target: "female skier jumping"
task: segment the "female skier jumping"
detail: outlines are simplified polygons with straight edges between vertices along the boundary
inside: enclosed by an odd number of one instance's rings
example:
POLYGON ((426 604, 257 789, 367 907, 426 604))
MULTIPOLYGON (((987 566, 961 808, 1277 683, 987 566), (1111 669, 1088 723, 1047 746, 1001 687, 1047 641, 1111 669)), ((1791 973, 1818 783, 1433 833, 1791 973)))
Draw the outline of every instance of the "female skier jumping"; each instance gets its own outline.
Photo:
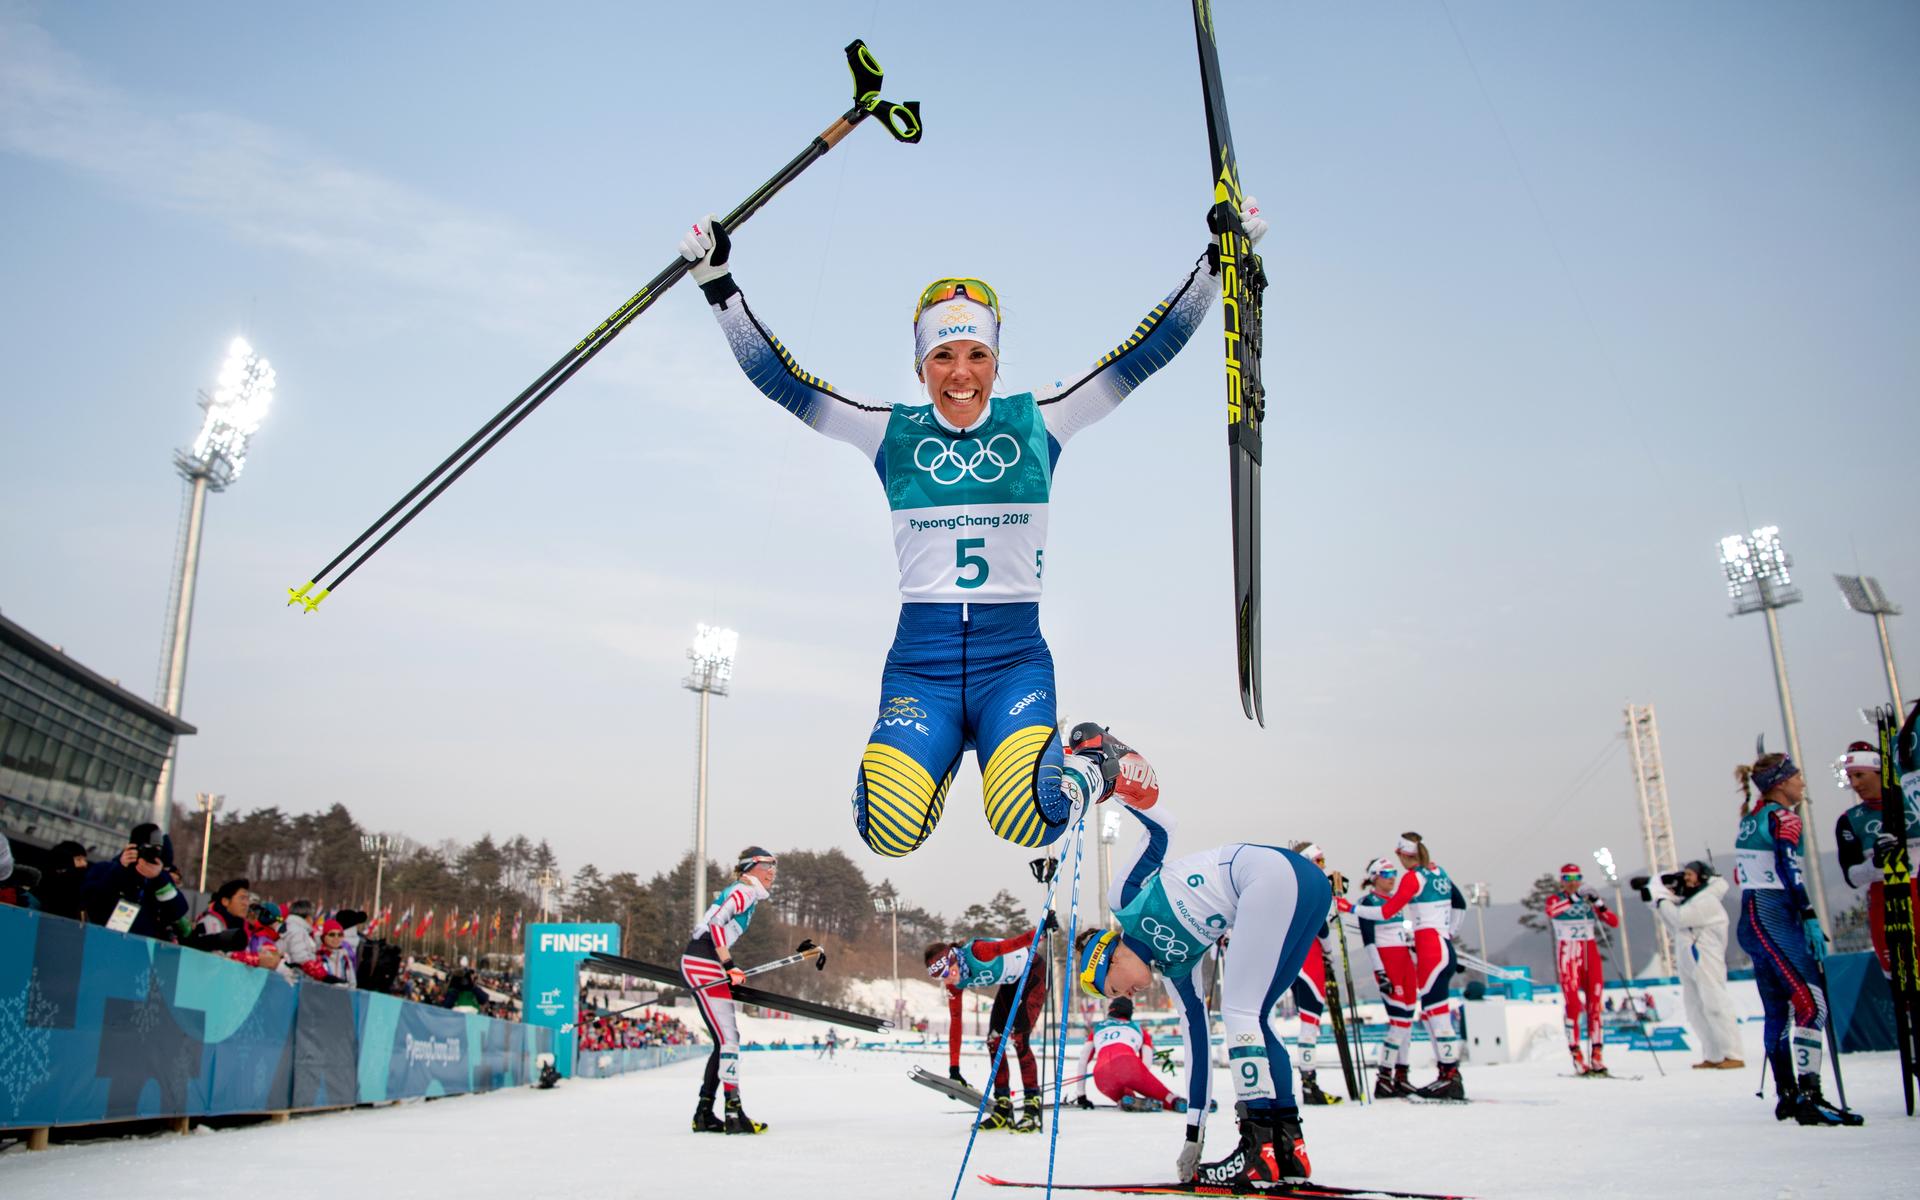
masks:
MULTIPOLYGON (((1119 930, 1087 930, 1076 937, 1075 967, 1083 989, 1110 998, 1135 995, 1152 986, 1155 969, 1165 976, 1182 1009, 1183 1035, 1189 1048, 1186 1142, 1177 1161, 1178 1179, 1234 1188, 1268 1188, 1309 1178, 1310 1168, 1294 1093, 1290 1058, 1273 1020, 1275 1005, 1298 976, 1326 921, 1333 892, 1325 874, 1299 854, 1266 844, 1230 843, 1168 861, 1167 850, 1175 822, 1159 798, 1157 783, 1151 788, 1117 794, 1142 827, 1141 840, 1117 867, 1108 895, 1119 930), (1196 963, 1231 933, 1223 959, 1222 1010, 1241 1136, 1234 1151, 1215 1163, 1200 1163, 1210 1081, 1206 1003, 1191 977, 1196 963)), ((1072 732, 1069 749, 1099 749, 1113 740, 1099 725, 1082 724, 1072 732)))
POLYGON ((1734 770, 1742 792, 1741 820, 1736 845, 1736 882, 1743 888, 1737 938, 1752 959, 1765 1013, 1763 1041, 1776 1084, 1776 1119, 1794 1119, 1803 1125, 1862 1125, 1863 1117, 1825 1103, 1821 1090, 1822 1034, 1827 1016, 1826 1000, 1818 978, 1818 964, 1825 954, 1825 936, 1804 886, 1800 854, 1803 826, 1796 809, 1804 801, 1807 780, 1789 756, 1775 752, 1734 770))
POLYGON ((735 882, 722 891, 703 914, 683 954, 680 968, 713 1041, 692 1123, 692 1131, 758 1135, 768 1127, 747 1117, 742 1107, 738 1086, 739 1040, 731 985, 743 983, 746 975, 734 963, 730 947, 749 927, 756 903, 767 898, 778 873, 776 857, 758 846, 749 846, 738 855, 735 882), (718 1089, 724 1084, 724 1122, 712 1111, 718 1089))
MULTIPOLYGON (((1053 470, 1068 439, 1109 412, 1188 341, 1218 293, 1217 254, 1213 246, 1123 341, 1078 378, 1042 390, 993 396, 999 365, 1000 300, 978 279, 946 278, 927 286, 914 309, 915 369, 925 388, 927 402, 888 404, 855 399, 801 368, 746 303, 730 273, 728 232, 710 215, 681 240, 680 252, 713 309, 742 370, 762 392, 813 429, 856 448, 879 475, 891 510, 903 605, 882 678, 877 716, 858 770, 851 800, 856 828, 870 849, 885 856, 906 856, 926 840, 941 816, 955 769, 970 746, 981 767, 987 823, 998 836, 1029 848, 1055 841, 1080 805, 1112 792, 1120 761, 1063 756, 1056 732, 1056 690, 1051 653, 1039 627, 1038 610, 1053 470)), ((1268 228, 1250 197, 1242 216, 1247 236, 1256 243, 1268 228)))

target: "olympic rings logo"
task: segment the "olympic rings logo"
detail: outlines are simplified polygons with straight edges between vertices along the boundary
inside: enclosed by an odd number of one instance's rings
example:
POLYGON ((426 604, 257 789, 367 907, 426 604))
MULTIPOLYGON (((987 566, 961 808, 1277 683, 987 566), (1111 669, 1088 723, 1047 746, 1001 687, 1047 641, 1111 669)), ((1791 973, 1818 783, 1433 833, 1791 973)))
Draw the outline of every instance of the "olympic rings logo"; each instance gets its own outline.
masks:
POLYGON ((932 437, 925 438, 915 446, 913 460, 916 466, 930 475, 936 483, 946 486, 954 485, 969 477, 980 483, 993 483, 1002 478, 1008 469, 1020 461, 1021 453, 1018 441, 1010 434, 1000 433, 989 438, 983 443, 976 439, 951 440, 932 437), (962 453, 962 447, 973 446, 972 453, 962 453), (926 452, 930 446, 933 452, 930 457, 926 452))
POLYGON ((928 716, 924 709, 915 707, 915 698, 909 697, 890 698, 887 706, 883 708, 879 714, 881 718, 896 717, 906 717, 924 719, 928 716))
POLYGON ((1185 941, 1176 929, 1165 925, 1148 916, 1142 920, 1141 930, 1149 936, 1157 955, 1173 963, 1184 962, 1190 954, 1185 941))

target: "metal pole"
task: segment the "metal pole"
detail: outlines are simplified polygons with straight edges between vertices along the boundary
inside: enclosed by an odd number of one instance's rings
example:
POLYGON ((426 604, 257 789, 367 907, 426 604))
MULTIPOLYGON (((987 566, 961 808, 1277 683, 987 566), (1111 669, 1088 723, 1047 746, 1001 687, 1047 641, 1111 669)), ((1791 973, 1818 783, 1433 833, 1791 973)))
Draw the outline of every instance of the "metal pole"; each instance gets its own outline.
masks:
POLYGON ((693 876, 693 906, 692 923, 698 923, 707 906, 707 881, 705 877, 708 792, 709 701, 711 692, 702 686, 699 690, 698 755, 697 784, 692 872, 693 876))
POLYGON ((1479 951, 1481 956, 1491 962, 1492 958, 1485 934, 1484 915, 1488 900, 1488 894, 1483 884, 1477 891, 1475 899, 1476 916, 1479 934, 1479 951))
POLYGON ((1620 933, 1625 964, 1625 982, 1630 992, 1634 980, 1633 965, 1627 926, 1627 914, 1624 903, 1621 885, 1616 877, 1614 883, 1616 898, 1616 910, 1620 918, 1620 933))
POLYGON ((896 1017, 903 1000, 903 993, 898 968, 898 940, 897 897, 890 898, 890 911, 892 931, 893 976, 896 994, 896 1017))
POLYGON ((197 798, 204 812, 202 852, 197 891, 204 896, 206 892, 206 882, 211 824, 214 807, 212 794, 200 793, 197 798))
MULTIPOLYGON (((1779 628, 1776 608, 1769 603, 1763 610, 1766 620, 1780 706, 1790 755, 1806 771, 1806 761, 1802 756, 1779 628)), ((1810 819, 1805 800, 1799 807, 1806 847, 1806 864, 1816 912, 1823 930, 1831 930, 1824 884, 1824 873, 1821 863, 1816 823, 1810 819)), ((1762 581, 1763 596, 1770 596, 1770 588, 1762 581)))
MULTIPOLYGON (((179 598, 168 652, 165 690, 161 706, 171 715, 178 716, 181 710, 199 554, 208 486, 207 474, 193 474, 189 523, 186 544, 180 560, 177 587, 179 598)), ((178 741, 176 734, 163 761, 153 796, 151 820, 164 832, 169 832, 174 772, 178 741)))
POLYGON ((1885 612, 1874 612, 1874 617, 1882 650, 1883 664, 1887 677, 1896 718, 1905 711, 1898 680, 1886 619, 1885 612))
POLYGON ((376 845, 376 883, 370 919, 378 919, 381 909, 382 890, 385 852, 387 847, 385 835, 379 835, 376 845))

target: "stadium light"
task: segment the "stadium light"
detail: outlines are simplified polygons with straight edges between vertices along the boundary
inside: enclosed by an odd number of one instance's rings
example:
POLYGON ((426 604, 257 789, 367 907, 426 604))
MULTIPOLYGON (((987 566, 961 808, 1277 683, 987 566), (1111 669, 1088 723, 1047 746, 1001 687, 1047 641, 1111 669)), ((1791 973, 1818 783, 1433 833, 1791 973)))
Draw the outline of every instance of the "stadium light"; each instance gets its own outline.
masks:
POLYGON ((693 893, 693 921, 697 923, 707 907, 706 848, 708 793, 709 702, 712 695, 729 695, 738 640, 737 631, 699 623, 692 645, 686 653, 693 667, 682 686, 699 694, 697 782, 694 826, 693 893))
POLYGON ((1900 615, 1902 610, 1887 598, 1876 578, 1863 576, 1847 576, 1835 574, 1835 578, 1847 607, 1852 611, 1873 615, 1880 642, 1883 664, 1895 713, 1905 712, 1886 621, 1887 616, 1900 615))
MULTIPOLYGON (((1732 617, 1760 611, 1765 616, 1779 702, 1790 755, 1804 770, 1806 761, 1801 750, 1776 611, 1803 599, 1800 591, 1791 584, 1791 559, 1784 550, 1777 526, 1765 526, 1744 535, 1730 535, 1720 540, 1720 561, 1734 607, 1732 617)), ((1815 822, 1809 821, 1803 807, 1800 812, 1806 837, 1805 859, 1817 914, 1823 928, 1830 928, 1815 822)))
POLYGON ((1619 928, 1627 978, 1625 982, 1630 990, 1633 980, 1633 963, 1628 936, 1627 915, 1615 861, 1609 848, 1604 846, 1593 852, 1593 857, 1614 887, 1616 898, 1616 911, 1620 918, 1619 928))
POLYGON ((876 915, 886 915, 890 917, 892 930, 892 950, 893 978, 896 995, 896 1020, 903 1002, 903 996, 898 967, 898 912, 899 906, 897 896, 891 894, 874 896, 872 902, 876 915))
MULTIPOLYGON (((171 636, 166 650, 161 707, 178 717, 183 699, 186 663, 207 493, 225 491, 243 472, 252 435, 257 432, 272 402, 277 382, 275 370, 241 337, 230 343, 213 395, 200 392, 200 403, 205 412, 202 428, 191 447, 174 451, 173 464, 191 487, 185 534, 179 541, 171 599, 171 636)), ((170 827, 176 750, 169 750, 154 789, 152 820, 165 831, 170 827)))

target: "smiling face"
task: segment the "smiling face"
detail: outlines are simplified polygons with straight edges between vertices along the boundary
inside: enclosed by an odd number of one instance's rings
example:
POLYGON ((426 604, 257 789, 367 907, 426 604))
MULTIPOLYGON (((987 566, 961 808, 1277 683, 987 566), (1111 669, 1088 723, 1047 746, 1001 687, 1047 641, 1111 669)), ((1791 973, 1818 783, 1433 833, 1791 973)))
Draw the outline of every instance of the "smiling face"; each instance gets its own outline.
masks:
POLYGON ((961 340, 941 344, 931 350, 922 364, 921 374, 929 396, 944 420, 956 429, 966 430, 981 419, 997 371, 997 360, 989 347, 980 341, 961 340))

